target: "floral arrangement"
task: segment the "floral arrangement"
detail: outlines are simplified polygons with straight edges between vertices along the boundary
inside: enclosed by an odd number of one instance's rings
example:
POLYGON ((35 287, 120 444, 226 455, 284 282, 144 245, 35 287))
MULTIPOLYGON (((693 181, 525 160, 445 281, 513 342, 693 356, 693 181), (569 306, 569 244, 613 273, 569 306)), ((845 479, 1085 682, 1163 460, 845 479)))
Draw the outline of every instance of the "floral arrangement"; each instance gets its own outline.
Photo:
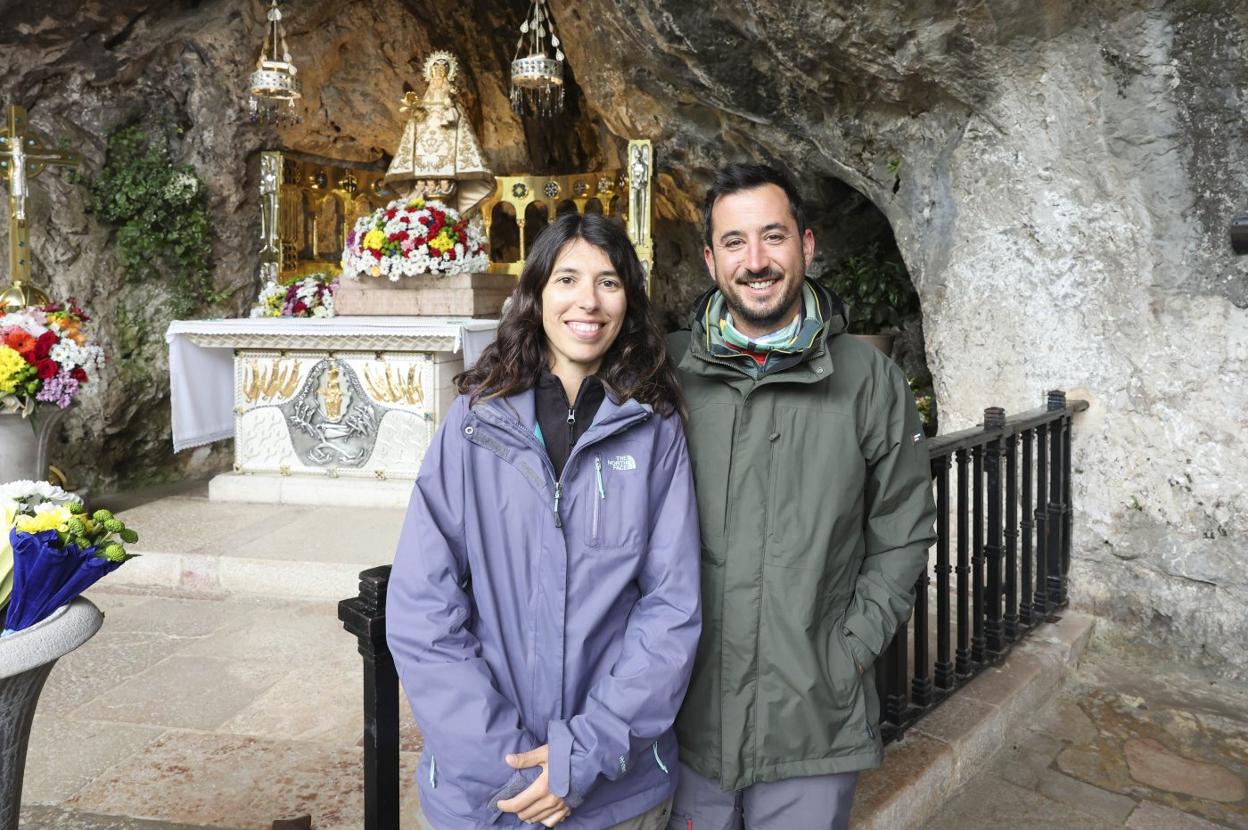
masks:
POLYGON ((44 619, 57 609, 71 601, 102 577, 133 557, 123 546, 137 541, 138 535, 106 509, 88 513, 80 499, 46 482, 16 481, 0 486, 0 532, 0 607, 7 603, 4 634, 24 629, 44 619))
POLYGON ((82 328, 90 319, 70 298, 67 302, 28 307, 0 315, 0 412, 16 412, 26 416, 33 410, 36 402, 52 403, 63 409, 69 406, 93 372, 103 366, 103 350, 91 341, 82 328))
POLYGON ((334 293, 338 286, 337 278, 325 273, 314 273, 287 286, 271 280, 262 287, 255 306, 250 313, 251 318, 272 317, 334 317, 334 293))
POLYGON ((348 233, 341 261, 344 275, 354 278, 369 275, 375 277, 386 276, 395 282, 403 276, 459 274, 486 270, 489 264, 484 234, 478 217, 470 220, 441 203, 416 198, 409 200, 396 200, 357 221, 352 231, 348 233))

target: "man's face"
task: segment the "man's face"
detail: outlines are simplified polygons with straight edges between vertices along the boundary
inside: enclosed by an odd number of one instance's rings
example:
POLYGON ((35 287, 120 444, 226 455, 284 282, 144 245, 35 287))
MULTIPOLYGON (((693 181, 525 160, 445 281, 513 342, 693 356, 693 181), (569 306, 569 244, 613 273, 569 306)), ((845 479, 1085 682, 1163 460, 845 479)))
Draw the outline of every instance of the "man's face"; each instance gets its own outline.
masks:
POLYGON ((800 235, 786 195, 778 185, 766 184, 718 198, 712 210, 711 221, 712 244, 703 251, 708 270, 723 294, 737 329, 747 336, 760 337, 786 325, 797 314, 806 264, 814 255, 814 237, 809 229, 800 235))

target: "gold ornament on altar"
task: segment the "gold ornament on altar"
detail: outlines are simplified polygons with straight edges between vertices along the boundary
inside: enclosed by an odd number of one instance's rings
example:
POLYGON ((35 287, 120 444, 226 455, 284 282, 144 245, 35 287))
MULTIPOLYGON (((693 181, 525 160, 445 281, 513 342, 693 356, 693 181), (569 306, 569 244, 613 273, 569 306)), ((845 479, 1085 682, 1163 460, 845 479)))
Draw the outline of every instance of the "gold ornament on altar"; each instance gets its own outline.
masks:
POLYGON ((268 22, 265 37, 255 69, 250 78, 250 110, 252 117, 258 120, 284 124, 297 122, 299 118, 294 102, 301 97, 296 69, 287 45, 284 28, 281 23, 282 15, 276 0, 272 1, 267 13, 268 22))
POLYGON ((454 84, 459 71, 456 58, 447 51, 437 51, 425 61, 423 75, 428 84, 422 97, 409 91, 404 97, 400 110, 409 116, 397 150, 384 178, 405 198, 419 197, 442 202, 465 215, 493 192, 494 183, 493 174, 485 165, 472 127, 456 98, 458 91, 454 84))
POLYGON ((510 96, 512 107, 518 114, 549 117, 562 111, 564 104, 563 53, 560 40, 554 28, 554 22, 544 0, 533 0, 533 8, 520 28, 521 34, 512 64, 512 84, 510 96))

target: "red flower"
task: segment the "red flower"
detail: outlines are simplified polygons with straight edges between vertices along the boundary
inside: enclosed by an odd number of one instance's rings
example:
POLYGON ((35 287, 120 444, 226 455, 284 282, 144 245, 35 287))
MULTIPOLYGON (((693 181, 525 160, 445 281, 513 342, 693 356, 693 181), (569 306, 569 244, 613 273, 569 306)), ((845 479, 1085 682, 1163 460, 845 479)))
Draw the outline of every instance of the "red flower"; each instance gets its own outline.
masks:
POLYGON ((303 301, 298 301, 294 306, 292 310, 294 314, 302 314, 307 311, 308 307, 303 301))
POLYGON ((21 329, 14 329, 9 333, 5 339, 5 345, 15 350, 28 362, 33 362, 34 352, 36 341, 30 334, 21 329))
POLYGON ((381 251, 378 249, 369 249, 369 253, 373 255, 376 260, 380 260, 383 256, 381 251))
POLYGON ((397 209, 392 209, 385 211, 385 217, 389 220, 394 219, 397 214, 397 209))
POLYGON ((88 380, 87 374, 83 368, 79 367, 76 367, 70 371, 70 375, 80 384, 86 384, 88 380))
POLYGON ((50 359, 38 359, 35 364, 38 376, 42 380, 47 380, 56 376, 60 369, 60 365, 50 359))
POLYGON ((400 216, 399 221, 406 224, 411 222, 410 221, 410 216, 406 215, 405 215, 401 217, 400 216))
POLYGON ((38 337, 35 343, 35 361, 41 361, 47 358, 52 347, 57 344, 60 338, 55 332, 47 331, 38 337))

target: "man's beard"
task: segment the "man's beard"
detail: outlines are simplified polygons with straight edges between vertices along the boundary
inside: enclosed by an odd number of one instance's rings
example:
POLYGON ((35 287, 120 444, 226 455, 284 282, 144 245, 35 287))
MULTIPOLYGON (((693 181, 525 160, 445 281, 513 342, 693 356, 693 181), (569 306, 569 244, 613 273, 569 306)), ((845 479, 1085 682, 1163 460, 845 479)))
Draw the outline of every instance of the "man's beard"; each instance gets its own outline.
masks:
POLYGON ((792 311, 794 304, 802 289, 803 281, 799 279, 792 282, 778 299, 774 307, 769 309, 757 310, 745 304, 736 293, 736 289, 743 286, 743 282, 768 278, 778 278, 782 283, 785 279, 785 275, 776 269, 770 268, 763 272, 748 272, 745 281, 731 280, 730 287, 734 290, 726 291, 720 289, 728 308, 735 320, 742 321, 755 328, 770 331, 780 328, 782 324, 787 322, 786 318, 792 311))

